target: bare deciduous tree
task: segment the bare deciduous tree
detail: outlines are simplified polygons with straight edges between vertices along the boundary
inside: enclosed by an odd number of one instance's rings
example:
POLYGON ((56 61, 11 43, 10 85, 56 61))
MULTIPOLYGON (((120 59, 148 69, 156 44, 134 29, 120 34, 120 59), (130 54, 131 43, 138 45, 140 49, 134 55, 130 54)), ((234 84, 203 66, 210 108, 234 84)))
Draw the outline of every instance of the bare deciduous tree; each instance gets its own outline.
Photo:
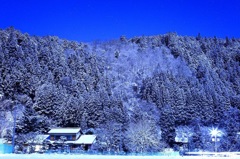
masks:
POLYGON ((130 150, 134 152, 144 152, 158 150, 160 149, 160 145, 161 133, 160 129, 157 129, 155 124, 150 121, 146 120, 142 120, 137 123, 134 123, 130 124, 129 128, 126 132, 126 136, 129 141, 128 140, 128 145, 127 145, 130 150))

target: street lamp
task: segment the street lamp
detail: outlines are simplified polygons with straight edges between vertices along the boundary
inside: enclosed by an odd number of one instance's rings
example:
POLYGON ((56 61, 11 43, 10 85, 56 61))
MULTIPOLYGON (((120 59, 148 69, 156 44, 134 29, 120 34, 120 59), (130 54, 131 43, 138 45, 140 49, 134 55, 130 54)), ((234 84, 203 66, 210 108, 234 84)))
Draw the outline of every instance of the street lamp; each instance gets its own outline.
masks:
POLYGON ((218 128, 212 128, 210 131, 210 133, 212 140, 214 143, 214 149, 216 153, 217 151, 216 142, 219 142, 220 140, 220 138, 223 134, 221 130, 218 130, 218 128))

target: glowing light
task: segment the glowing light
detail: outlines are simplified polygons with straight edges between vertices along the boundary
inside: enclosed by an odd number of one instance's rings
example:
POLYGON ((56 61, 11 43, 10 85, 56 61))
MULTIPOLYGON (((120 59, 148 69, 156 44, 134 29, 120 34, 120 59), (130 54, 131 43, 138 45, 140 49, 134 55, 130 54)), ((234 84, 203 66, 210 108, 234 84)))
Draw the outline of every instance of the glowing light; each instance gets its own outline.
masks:
POLYGON ((217 144, 216 143, 220 141, 220 138, 223 134, 223 132, 219 130, 217 129, 219 128, 212 128, 210 131, 210 133, 212 140, 214 143, 214 151, 217 152, 217 144))
POLYGON ((212 137, 221 137, 223 134, 223 132, 217 128, 212 128, 210 131, 211 138, 212 137))

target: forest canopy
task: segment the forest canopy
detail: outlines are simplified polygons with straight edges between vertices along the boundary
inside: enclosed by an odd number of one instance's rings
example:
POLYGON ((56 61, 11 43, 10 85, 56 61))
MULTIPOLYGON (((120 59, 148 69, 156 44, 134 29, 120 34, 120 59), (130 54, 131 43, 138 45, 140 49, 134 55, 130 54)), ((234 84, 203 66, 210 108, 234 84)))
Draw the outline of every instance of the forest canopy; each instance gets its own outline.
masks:
POLYGON ((102 42, 96 41, 89 43, 82 43, 60 39, 54 36, 39 37, 21 33, 13 28, 0 31, 0 133, 0 137, 11 138, 13 123, 13 111, 17 112, 17 135, 19 139, 23 134, 36 133, 46 133, 52 127, 80 127, 87 132, 97 134, 97 142, 94 148, 100 151, 122 151, 133 152, 158 151, 166 147, 178 149, 175 139, 178 133, 191 132, 188 136, 192 149, 211 149, 207 145, 212 143, 207 140, 211 139, 206 132, 208 128, 217 127, 225 133, 219 149, 227 151, 235 151, 240 144, 236 139, 237 134, 240 130, 240 39, 230 38, 221 39, 214 37, 213 38, 180 36, 175 33, 169 33, 157 36, 144 36, 127 39, 123 36, 116 40, 102 42))

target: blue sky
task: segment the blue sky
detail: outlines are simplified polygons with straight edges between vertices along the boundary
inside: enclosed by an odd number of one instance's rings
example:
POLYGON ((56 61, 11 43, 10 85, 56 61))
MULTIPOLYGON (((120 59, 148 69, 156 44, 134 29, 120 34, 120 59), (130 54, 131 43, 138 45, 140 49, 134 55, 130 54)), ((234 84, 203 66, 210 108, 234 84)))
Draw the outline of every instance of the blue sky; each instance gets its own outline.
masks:
POLYGON ((136 36, 164 34, 168 32, 176 32, 181 35, 185 35, 196 36, 199 32, 202 36, 211 37, 215 36, 220 37, 230 37, 240 38, 240 0, 0 0, 0 28, 4 29, 10 26, 13 26, 20 31, 29 33, 31 35, 38 35, 42 36, 49 35, 55 35, 65 39, 80 41, 107 40, 119 38, 122 34, 129 38, 136 36))

